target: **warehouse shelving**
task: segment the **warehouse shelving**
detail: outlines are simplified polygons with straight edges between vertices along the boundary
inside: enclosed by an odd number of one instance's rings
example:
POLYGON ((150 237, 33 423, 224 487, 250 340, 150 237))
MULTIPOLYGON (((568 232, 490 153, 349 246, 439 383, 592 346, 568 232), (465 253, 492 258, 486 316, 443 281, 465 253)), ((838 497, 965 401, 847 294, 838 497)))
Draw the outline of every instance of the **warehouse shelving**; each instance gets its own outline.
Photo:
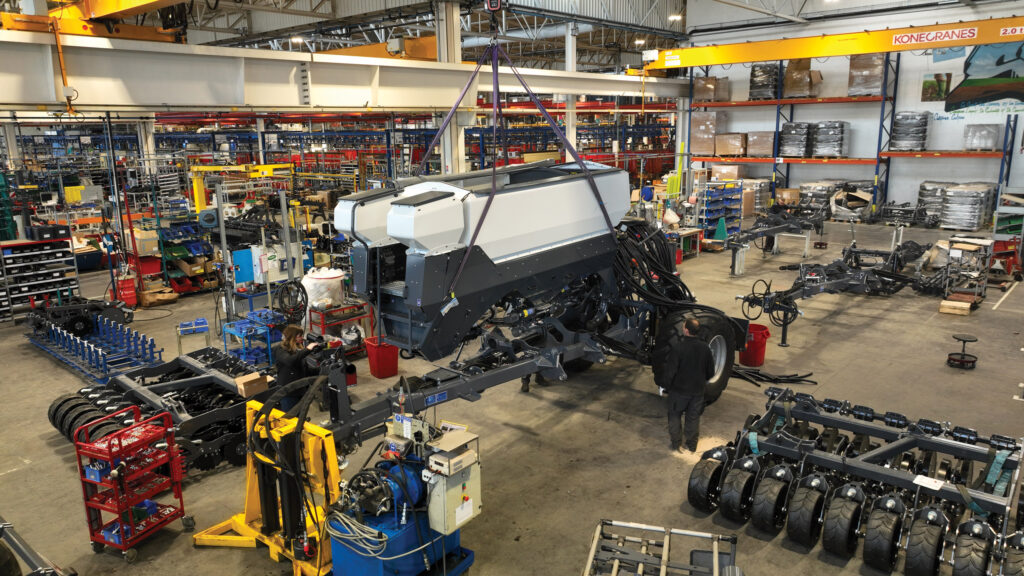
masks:
POLYGON ((33 305, 37 299, 59 299, 74 295, 81 295, 74 253, 69 235, 43 240, 13 240, 0 242, 2 261, 0 275, 0 321, 9 320, 33 305))

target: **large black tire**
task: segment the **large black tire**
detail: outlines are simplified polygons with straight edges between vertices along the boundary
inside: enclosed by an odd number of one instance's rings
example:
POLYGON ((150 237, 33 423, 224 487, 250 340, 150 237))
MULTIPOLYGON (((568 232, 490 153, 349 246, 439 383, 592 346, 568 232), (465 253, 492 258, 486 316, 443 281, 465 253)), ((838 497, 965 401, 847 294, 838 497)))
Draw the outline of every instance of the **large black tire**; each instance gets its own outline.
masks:
POLYGON ((953 561, 952 576, 985 576, 991 555, 992 549, 992 540, 974 537, 969 534, 960 534, 956 539, 956 544, 953 561))
POLYGON ((772 478, 766 477, 761 480, 754 495, 751 513, 751 522, 758 529, 771 534, 777 533, 785 523, 789 483, 772 478))
POLYGON ((733 468, 726 476, 722 489, 720 505, 720 513, 733 522, 743 523, 750 519, 752 499, 755 487, 756 478, 754 474, 743 469, 733 468))
POLYGON ((800 486, 794 492, 789 504, 788 517, 786 528, 787 536, 796 543, 811 549, 817 542, 822 528, 822 513, 825 503, 824 494, 812 488, 805 486, 800 486))
POLYGON ((1024 551, 1014 548, 1008 548, 1002 567, 1002 576, 1024 576, 1024 551))
MULTIPOLYGON (((108 434, 112 424, 108 421, 104 421, 93 425, 88 429, 89 433, 88 436, 89 442, 94 442, 100 439, 103 435, 108 434)), ((99 410, 95 410, 80 417, 77 423, 71 427, 72 434, 74 434, 78 427, 91 421, 98 420, 106 415, 99 410)), ((86 435, 84 431, 76 437, 72 439, 72 442, 82 442, 86 441, 86 435)))
POLYGON ((72 398, 61 402, 59 406, 54 409, 52 423, 53 425, 58 431, 62 429, 61 425, 65 414, 67 414, 72 409, 83 406, 90 405, 88 401, 80 396, 77 398, 72 398))
POLYGON ((22 572, 17 559, 5 543, 0 542, 0 576, 22 576, 22 572))
POLYGON ((90 404, 86 403, 85 405, 76 406, 64 413, 59 421, 59 430, 64 437, 69 439, 73 430, 70 430, 72 424, 79 416, 96 409, 90 404))
POLYGON ((687 489, 687 500, 696 509, 706 513, 712 513, 718 508, 722 474, 724 467, 724 463, 714 459, 705 459, 698 462, 691 472, 687 489))
POLYGON ((928 523, 922 520, 916 520, 912 526, 908 540, 904 572, 906 576, 936 576, 941 565, 941 556, 943 549, 944 528, 928 523))
MULTIPOLYGON (((73 419, 68 420, 66 437, 73 443, 78 440, 73 436, 78 429, 93 421, 98 420, 106 415, 94 407, 84 412, 73 419)), ((86 435, 82 433, 81 438, 83 441, 86 435)))
POLYGON ((824 549, 843 558, 851 558, 856 551, 858 540, 857 529, 863 506, 857 501, 846 498, 834 497, 825 515, 822 542, 824 549))
POLYGON ((863 549, 863 557, 865 563, 879 570, 890 572, 895 567, 899 551, 899 543, 902 532, 902 519, 901 515, 876 509, 870 512, 865 523, 865 537, 863 549))
POLYGON ((65 404, 76 399, 83 399, 78 393, 68 393, 57 397, 57 398, 52 401, 47 413, 48 419, 51 425, 55 425, 55 413, 65 404))
POLYGON ((735 336, 730 321, 722 315, 709 312, 699 312, 693 315, 702 323, 697 337, 708 343, 711 349, 716 369, 715 374, 706 384, 704 397, 705 405, 709 405, 716 401, 727 387, 735 359, 736 347, 735 336))

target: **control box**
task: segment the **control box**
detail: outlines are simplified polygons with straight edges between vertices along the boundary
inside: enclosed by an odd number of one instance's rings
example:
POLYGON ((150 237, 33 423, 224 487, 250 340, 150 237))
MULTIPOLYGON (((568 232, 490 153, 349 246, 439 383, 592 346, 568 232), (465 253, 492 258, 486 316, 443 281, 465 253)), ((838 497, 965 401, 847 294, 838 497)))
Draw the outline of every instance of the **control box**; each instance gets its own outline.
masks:
POLYGON ((480 472, 480 464, 477 450, 471 449, 470 445, 479 442, 476 435, 463 430, 453 430, 428 443, 427 467, 423 472, 423 479, 427 485, 427 500, 429 524, 432 530, 447 535, 452 534, 481 512, 482 506, 480 472))

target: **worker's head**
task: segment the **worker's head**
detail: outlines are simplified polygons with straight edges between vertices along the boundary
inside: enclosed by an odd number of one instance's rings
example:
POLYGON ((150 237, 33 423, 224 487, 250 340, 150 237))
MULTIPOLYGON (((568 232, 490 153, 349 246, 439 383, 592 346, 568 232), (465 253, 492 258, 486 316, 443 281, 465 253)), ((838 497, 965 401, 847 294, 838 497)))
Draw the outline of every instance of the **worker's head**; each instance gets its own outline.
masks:
POLYGON ((282 346, 291 351, 296 351, 301 349, 304 345, 304 333, 301 326, 294 324, 290 324, 285 327, 282 332, 282 346))
POLYGON ((695 318, 688 318, 684 324, 684 334, 687 336, 695 337, 700 329, 700 325, 699 321, 695 318))

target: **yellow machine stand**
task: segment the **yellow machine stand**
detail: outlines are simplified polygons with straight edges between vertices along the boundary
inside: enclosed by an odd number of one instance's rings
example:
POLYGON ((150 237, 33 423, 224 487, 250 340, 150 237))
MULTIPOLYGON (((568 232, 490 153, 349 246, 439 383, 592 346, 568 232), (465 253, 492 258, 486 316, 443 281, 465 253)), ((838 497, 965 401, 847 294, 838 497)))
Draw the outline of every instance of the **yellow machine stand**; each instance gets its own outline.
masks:
MULTIPOLYGON (((326 508, 340 497, 339 486, 341 478, 332 432, 307 422, 301 429, 301 456, 305 488, 302 499, 305 510, 305 532, 316 536, 317 552, 311 560, 296 559, 290 543, 285 541, 281 529, 266 533, 260 497, 266 498, 266 491, 261 495, 257 470, 260 465, 272 467, 278 474, 284 473, 279 464, 263 455, 249 451, 246 468, 246 482, 244 511, 193 536, 195 546, 254 548, 259 544, 267 546, 271 559, 278 562, 284 559, 292 561, 293 576, 323 576, 331 571, 331 549, 329 537, 325 543, 326 508)), ((248 401, 246 410, 247 430, 252 430, 262 439, 269 437, 276 443, 297 431, 298 421, 294 418, 285 418, 285 413, 272 409, 269 418, 262 418, 253 429, 253 421, 263 406, 258 401, 248 401)), ((283 518, 280 502, 276 502, 275 516, 269 524, 281 526, 283 518)))

